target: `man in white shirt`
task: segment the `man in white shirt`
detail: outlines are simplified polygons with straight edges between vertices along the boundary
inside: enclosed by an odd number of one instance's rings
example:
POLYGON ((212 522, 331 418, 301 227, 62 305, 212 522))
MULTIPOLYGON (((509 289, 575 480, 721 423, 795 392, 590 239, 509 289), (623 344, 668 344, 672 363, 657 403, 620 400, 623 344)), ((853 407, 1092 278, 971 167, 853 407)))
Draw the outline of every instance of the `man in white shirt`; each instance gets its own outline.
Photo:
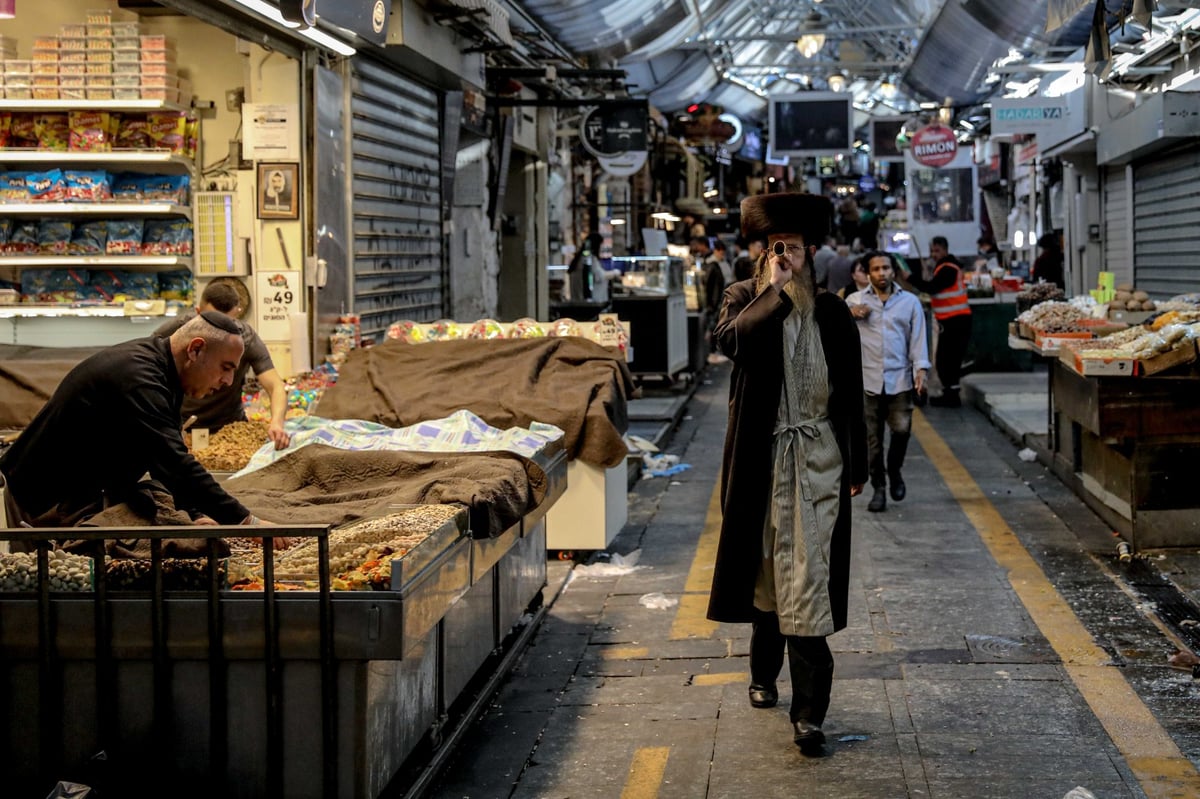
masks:
POLYGON ((924 313, 917 296, 895 283, 891 257, 887 253, 871 252, 864 256, 871 285, 847 297, 851 313, 857 323, 861 340, 865 414, 870 478, 874 492, 867 509, 872 512, 886 511, 888 480, 892 499, 899 502, 906 496, 906 488, 901 472, 910 436, 914 392, 923 393, 929 366, 924 313), (883 441, 885 422, 891 433, 885 464, 883 441))
POLYGON ((836 241, 833 237, 826 237, 823 244, 813 257, 815 274, 817 285, 836 293, 842 286, 828 284, 829 265, 837 254, 835 249, 836 241))

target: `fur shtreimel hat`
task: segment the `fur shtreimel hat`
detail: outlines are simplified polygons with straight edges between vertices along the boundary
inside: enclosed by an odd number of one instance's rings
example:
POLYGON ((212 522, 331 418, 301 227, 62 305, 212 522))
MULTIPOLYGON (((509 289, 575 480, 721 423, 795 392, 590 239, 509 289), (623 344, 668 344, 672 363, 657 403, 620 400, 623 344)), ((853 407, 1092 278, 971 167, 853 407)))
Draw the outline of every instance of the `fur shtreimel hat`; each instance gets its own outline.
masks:
POLYGON ((774 193, 747 197, 741 204, 741 232, 746 239, 765 238, 770 235, 801 234, 806 245, 820 245, 832 230, 833 206, 830 200, 820 195, 801 193, 774 193))

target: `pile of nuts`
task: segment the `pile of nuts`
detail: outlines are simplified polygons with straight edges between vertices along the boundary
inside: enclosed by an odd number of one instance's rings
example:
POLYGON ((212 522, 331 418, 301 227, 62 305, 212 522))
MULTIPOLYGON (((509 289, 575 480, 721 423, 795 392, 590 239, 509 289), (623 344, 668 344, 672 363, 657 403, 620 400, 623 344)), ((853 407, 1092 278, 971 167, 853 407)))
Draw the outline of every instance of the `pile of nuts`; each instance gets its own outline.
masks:
MULTIPOLYGON (((51 591, 90 591, 92 587, 92 558, 52 549, 48 554, 49 582, 51 591)), ((37 553, 33 552, 0 555, 0 591, 35 591, 38 587, 37 553)))
POLYGON ((1065 332, 1085 329, 1076 324, 1086 317, 1086 313, 1070 303, 1050 301, 1041 303, 1022 313, 1018 317, 1018 321, 1043 332, 1065 332))
MULTIPOLYGON (((267 442, 268 423, 260 421, 239 421, 226 425, 210 437, 208 447, 192 453, 205 468, 211 471, 239 471, 245 467, 255 452, 267 442)), ((191 449, 191 436, 185 433, 185 442, 191 449)))
MULTIPOLYGON (((381 516, 362 520, 329 532, 329 573, 335 576, 355 569, 366 562, 386 558, 399 559, 460 513, 461 507, 454 505, 422 505, 381 516)), ((317 539, 308 539, 278 555, 276 570, 279 579, 313 579, 317 573, 319 563, 317 539)))

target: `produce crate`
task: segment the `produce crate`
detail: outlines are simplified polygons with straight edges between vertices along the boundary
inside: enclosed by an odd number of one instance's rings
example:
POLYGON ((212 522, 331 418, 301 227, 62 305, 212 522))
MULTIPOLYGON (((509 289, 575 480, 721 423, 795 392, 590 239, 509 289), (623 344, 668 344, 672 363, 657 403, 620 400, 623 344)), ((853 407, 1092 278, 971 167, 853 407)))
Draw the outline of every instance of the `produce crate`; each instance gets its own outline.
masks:
POLYGON ((1110 322, 1120 322, 1130 325, 1141 324, 1156 313, 1152 311, 1138 311, 1110 310, 1108 314, 1108 318, 1110 322))
POLYGON ((1062 345, 1071 341, 1088 340, 1095 338, 1091 332, 1074 332, 1048 333, 1040 331, 1035 331, 1035 344, 1045 353, 1057 352, 1062 345))
POLYGON ((1195 341, 1188 341, 1185 345, 1177 347, 1167 352, 1148 359, 1139 359, 1138 374, 1145 376, 1153 375, 1174 367, 1190 363, 1196 360, 1197 356, 1195 341))

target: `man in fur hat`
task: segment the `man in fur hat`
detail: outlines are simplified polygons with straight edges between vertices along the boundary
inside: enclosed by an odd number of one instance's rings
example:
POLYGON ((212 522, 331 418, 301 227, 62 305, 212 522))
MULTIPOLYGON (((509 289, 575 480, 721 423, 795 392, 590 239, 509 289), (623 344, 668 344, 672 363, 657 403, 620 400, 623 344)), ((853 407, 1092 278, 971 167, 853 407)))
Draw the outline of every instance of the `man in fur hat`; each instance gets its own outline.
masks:
POLYGON ((851 516, 850 497, 861 493, 867 474, 860 343, 855 322, 841 298, 815 288, 812 254, 831 229, 832 204, 823 197, 794 192, 748 197, 741 206, 742 235, 768 239, 767 252, 759 258, 754 277, 727 287, 715 333, 722 351, 733 361, 730 409, 723 459, 721 496, 723 519, 707 618, 720 622, 751 623, 749 700, 754 707, 773 707, 778 699, 776 684, 786 649, 792 687, 790 715, 795 743, 807 754, 820 754, 825 740, 821 727, 829 705, 834 664, 826 637, 847 625, 851 516))

